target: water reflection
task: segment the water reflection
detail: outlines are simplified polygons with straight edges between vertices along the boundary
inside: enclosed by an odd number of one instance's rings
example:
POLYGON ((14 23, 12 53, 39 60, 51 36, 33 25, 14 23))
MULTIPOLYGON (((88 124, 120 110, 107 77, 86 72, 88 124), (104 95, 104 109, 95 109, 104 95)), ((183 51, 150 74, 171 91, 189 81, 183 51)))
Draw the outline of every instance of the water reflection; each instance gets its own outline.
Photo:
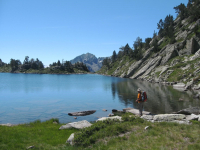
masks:
POLYGON ((136 80, 127 79, 97 75, 54 75, 22 74, 18 74, 0 73, 0 123, 11 123, 15 124, 20 123, 25 123, 39 119, 43 121, 52 117, 59 118, 61 123, 73 122, 74 118, 67 115, 69 112, 73 112, 87 110, 98 110, 93 115, 78 117, 76 121, 86 120, 93 121, 97 119, 97 117, 104 117, 113 112, 112 109, 116 109, 121 110, 126 107, 133 107, 137 108, 137 103, 135 102, 137 95, 137 88, 139 87, 147 92, 148 96, 148 102, 145 103, 145 110, 155 113, 168 113, 192 106, 200 106, 199 100, 192 100, 193 95, 194 94, 188 91, 188 93, 175 90, 170 87, 136 80), (185 99, 183 102, 178 102, 179 98, 185 99), (107 112, 102 111, 102 109, 107 109, 107 112))
POLYGON ((143 81, 133 80, 128 79, 128 80, 121 82, 116 83, 112 83, 112 89, 113 99, 117 95, 119 99, 119 101, 125 105, 126 107, 131 106, 135 108, 137 108, 138 104, 134 101, 137 99, 137 91, 138 87, 147 92, 148 97, 148 101, 146 103, 145 101, 145 106, 144 108, 145 110, 156 114, 161 113, 170 113, 186 108, 194 106, 200 106, 200 101, 197 99, 193 99, 193 96, 196 94, 191 91, 185 92, 178 91, 171 86, 167 86, 143 81), (183 98, 183 101, 178 100, 183 98))

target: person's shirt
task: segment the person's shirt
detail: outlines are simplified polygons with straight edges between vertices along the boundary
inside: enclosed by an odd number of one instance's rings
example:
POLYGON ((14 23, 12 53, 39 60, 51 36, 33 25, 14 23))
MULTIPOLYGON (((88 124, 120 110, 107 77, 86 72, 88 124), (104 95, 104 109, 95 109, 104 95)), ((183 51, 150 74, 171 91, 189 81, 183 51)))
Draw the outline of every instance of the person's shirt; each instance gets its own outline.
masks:
POLYGON ((141 93, 139 91, 138 94, 137 98, 138 100, 139 98, 138 103, 141 103, 142 97, 141 98, 141 93))

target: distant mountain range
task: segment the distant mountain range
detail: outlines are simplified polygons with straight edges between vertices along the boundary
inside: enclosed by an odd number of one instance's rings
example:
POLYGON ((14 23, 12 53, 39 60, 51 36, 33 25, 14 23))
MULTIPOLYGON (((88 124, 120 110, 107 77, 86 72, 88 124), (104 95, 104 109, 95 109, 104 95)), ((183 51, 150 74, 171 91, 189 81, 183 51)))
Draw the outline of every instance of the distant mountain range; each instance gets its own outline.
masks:
POLYGON ((90 53, 85 53, 87 54, 83 54, 74 58, 75 59, 70 60, 71 63, 74 64, 78 62, 82 62, 82 63, 86 64, 86 65, 91 72, 95 72, 99 70, 102 66, 102 64, 103 60, 107 57, 98 57, 98 58, 94 55, 90 53))

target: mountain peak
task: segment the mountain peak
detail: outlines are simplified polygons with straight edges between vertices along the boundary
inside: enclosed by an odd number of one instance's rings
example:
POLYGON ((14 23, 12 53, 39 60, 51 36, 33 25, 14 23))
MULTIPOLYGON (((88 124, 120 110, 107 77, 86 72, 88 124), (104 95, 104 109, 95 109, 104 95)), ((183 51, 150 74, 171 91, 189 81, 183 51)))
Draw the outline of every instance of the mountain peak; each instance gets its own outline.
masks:
POLYGON ((88 52, 85 54, 83 54, 78 56, 71 60, 69 61, 73 64, 74 64, 78 62, 82 62, 85 63, 88 68, 91 72, 95 72, 99 70, 102 66, 102 62, 104 58, 105 57, 101 57, 101 59, 97 58, 95 55, 88 52))

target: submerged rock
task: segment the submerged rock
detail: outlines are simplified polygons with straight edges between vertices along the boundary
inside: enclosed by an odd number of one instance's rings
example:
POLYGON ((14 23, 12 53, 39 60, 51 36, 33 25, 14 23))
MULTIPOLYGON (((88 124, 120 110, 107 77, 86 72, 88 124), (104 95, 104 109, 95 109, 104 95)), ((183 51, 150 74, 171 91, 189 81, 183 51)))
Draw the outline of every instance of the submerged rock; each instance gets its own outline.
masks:
MULTIPOLYGON (((133 109, 133 108, 129 110, 126 110, 126 112, 129 112, 136 115, 139 115, 139 110, 137 109, 133 109)), ((145 115, 151 114, 151 113, 146 111, 142 111, 142 114, 145 115)))
POLYGON ((87 110, 89 111, 84 111, 76 112, 68 113, 68 115, 73 116, 84 116, 92 114, 96 112, 96 110, 87 110))

